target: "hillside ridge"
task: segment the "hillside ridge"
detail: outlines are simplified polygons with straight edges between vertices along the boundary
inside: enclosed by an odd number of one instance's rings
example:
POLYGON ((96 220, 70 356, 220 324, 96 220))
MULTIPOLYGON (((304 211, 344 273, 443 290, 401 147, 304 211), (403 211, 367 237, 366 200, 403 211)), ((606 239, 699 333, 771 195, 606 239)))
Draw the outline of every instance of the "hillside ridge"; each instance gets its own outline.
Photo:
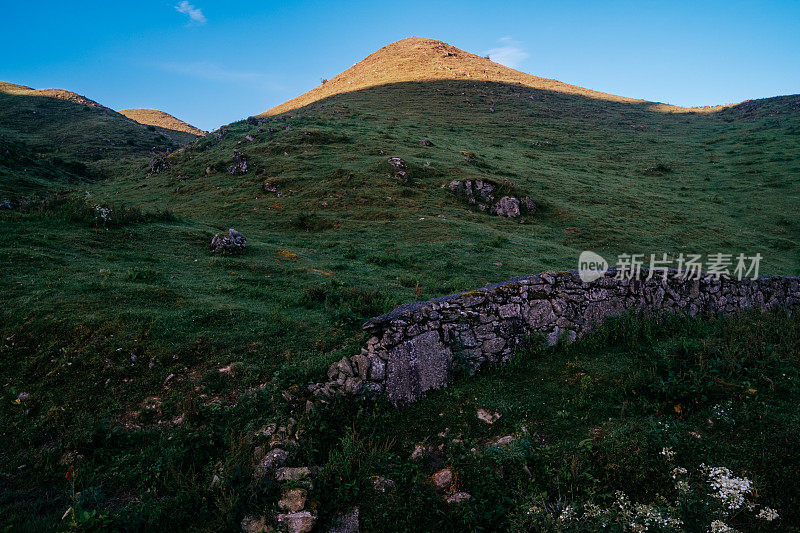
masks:
POLYGON ((119 113, 141 124, 186 133, 197 136, 204 136, 206 132, 170 114, 160 110, 145 108, 132 108, 128 109, 120 110, 119 113))
POLYGON ((96 108, 102 108, 112 110, 101 104, 84 96, 68 90, 54 88, 36 89, 23 85, 0 81, 0 92, 13 95, 38 96, 42 96, 60 99, 96 108))
POLYGON ((416 82, 448 80, 469 80, 513 84, 543 90, 616 102, 645 104, 651 102, 653 111, 668 112, 696 112, 703 113, 717 111, 729 106, 710 106, 687 108, 621 96, 593 90, 551 79, 528 74, 495 62, 490 59, 460 49, 445 42, 433 39, 415 36, 396 41, 381 48, 338 75, 305 93, 264 112, 257 116, 271 116, 299 108, 328 97, 381 85, 406 82, 416 82))

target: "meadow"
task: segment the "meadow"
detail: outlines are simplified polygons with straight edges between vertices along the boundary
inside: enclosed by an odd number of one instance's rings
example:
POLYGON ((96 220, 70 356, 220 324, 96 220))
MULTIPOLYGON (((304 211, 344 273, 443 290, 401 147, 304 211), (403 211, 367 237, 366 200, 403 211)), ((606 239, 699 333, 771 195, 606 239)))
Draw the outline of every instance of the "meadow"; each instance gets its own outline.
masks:
MULTIPOLYGON (((761 253, 761 274, 799 275, 800 96, 778 97, 703 114, 659 112, 645 103, 612 102, 498 83, 439 81, 400 83, 341 94, 272 118, 233 123, 167 155, 168 169, 154 174, 144 150, 127 158, 97 159, 93 176, 31 177, 5 165, 3 196, 19 207, 0 211, 2 371, 0 526, 10 531, 39 529, 236 530, 245 514, 263 514, 275 508, 279 487, 251 476, 258 430, 296 415, 281 393, 320 379, 329 363, 356 352, 365 340, 360 323, 405 302, 465 291, 528 273, 575 268, 580 250, 594 250, 613 262, 620 253, 761 253), (524 190, 538 206, 524 221, 503 219, 470 209, 443 187, 453 179, 486 178, 524 190), (207 250, 212 235, 232 227, 245 234, 249 245, 241 256, 217 256, 207 250), (386 159, 395 155, 408 162, 409 183, 397 181, 386 159), (247 156, 248 173, 229 174, 235 149, 247 156)), ((724 515, 698 491, 678 495, 671 469, 687 468, 690 486, 705 487, 699 465, 724 466, 757 486, 756 505, 777 509, 781 518, 771 523, 743 510, 723 520, 743 530, 797 530, 798 412, 798 317, 777 313, 699 319, 625 317, 577 344, 544 349, 535 339, 508 365, 456 383, 416 404, 396 410, 366 401, 343 402, 299 421, 304 436, 291 461, 321 468, 310 496, 322 523, 357 504, 364 530, 377 530, 389 520, 400 530, 593 529, 597 524, 583 517, 587 504, 609 509, 618 490, 697 531, 724 515), (446 505, 427 479, 444 465, 458 470, 458 488, 473 495, 467 503, 446 505), (371 489, 372 476, 391 478, 397 486, 385 494, 371 489), (494 426, 476 419, 478 407, 502 414, 494 426), (419 461, 409 457, 418 442, 436 449, 419 461), (558 519, 568 506, 579 516, 574 523, 558 519), (510 446, 491 446, 494 438, 514 436, 510 446)), ((59 153, 52 137, 6 133, 24 155, 59 153)))

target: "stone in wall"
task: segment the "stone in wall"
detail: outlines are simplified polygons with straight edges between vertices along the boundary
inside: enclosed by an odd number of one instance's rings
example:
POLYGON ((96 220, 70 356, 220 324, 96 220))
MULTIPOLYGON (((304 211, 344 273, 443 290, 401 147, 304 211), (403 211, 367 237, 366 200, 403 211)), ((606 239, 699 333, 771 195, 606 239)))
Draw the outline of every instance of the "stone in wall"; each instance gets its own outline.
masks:
POLYGON ((800 277, 767 277, 756 280, 709 279, 685 280, 671 270, 666 278, 657 275, 648 280, 645 268, 640 280, 617 279, 615 269, 610 269, 605 276, 590 283, 581 282, 577 271, 543 273, 514 279, 477 290, 403 305, 389 313, 371 319, 363 326, 372 336, 359 355, 344 358, 330 367, 327 382, 311 385, 310 391, 324 402, 337 394, 382 393, 394 404, 416 401, 426 392, 446 386, 455 358, 475 370, 487 362, 504 362, 511 356, 519 341, 533 334, 543 334, 551 345, 564 339, 571 341, 589 332, 606 318, 633 309, 646 313, 665 311, 690 315, 728 313, 747 308, 767 309, 777 306, 800 307, 800 277))

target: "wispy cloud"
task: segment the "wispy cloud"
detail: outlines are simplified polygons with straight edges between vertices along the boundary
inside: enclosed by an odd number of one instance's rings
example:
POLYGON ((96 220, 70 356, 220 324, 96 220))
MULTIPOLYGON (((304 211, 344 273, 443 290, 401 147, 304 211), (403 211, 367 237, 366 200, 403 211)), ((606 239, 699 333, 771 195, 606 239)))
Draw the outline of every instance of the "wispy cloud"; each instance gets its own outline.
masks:
POLYGON ((198 25, 206 24, 207 20, 201 9, 197 8, 186 0, 183 0, 174 7, 178 12, 187 15, 189 19, 189 24, 198 25))
POLYGON ((155 65, 161 70, 172 73, 200 79, 222 82, 234 83, 238 84, 245 83, 256 85, 260 87, 276 90, 282 87, 275 83, 272 78, 261 72, 237 70, 224 67, 212 62, 204 61, 196 62, 162 62, 155 65))
POLYGON ((507 36, 497 40, 501 45, 486 51, 491 60, 512 68, 517 68, 529 55, 522 47, 522 43, 507 36))

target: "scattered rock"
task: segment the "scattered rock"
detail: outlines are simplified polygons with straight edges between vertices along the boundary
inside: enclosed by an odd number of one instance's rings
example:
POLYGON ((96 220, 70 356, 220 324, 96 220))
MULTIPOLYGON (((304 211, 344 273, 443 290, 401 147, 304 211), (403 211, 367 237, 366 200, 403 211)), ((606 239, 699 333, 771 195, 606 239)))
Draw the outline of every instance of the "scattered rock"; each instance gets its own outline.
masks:
POLYGON ((0 202, 0 209, 10 209, 8 210, 14 209, 14 204, 9 200, 4 200, 0 202))
POLYGON ((211 175, 212 171, 211 167, 209 166, 207 166, 205 170, 205 172, 206 176, 207 176, 211 175))
POLYGON ((433 144, 429 139, 424 139, 419 142, 419 144, 422 146, 430 147, 434 145, 433 144))
POLYGON ((372 479, 372 483, 373 489, 377 492, 385 493, 393 490, 396 488, 396 484, 393 480, 379 476, 373 476, 372 479))
POLYGON ((395 169, 402 170, 407 168, 407 164, 406 163, 402 158, 398 157, 390 157, 389 159, 388 157, 388 162, 391 166, 395 168, 395 169))
POLYGON ((279 514, 277 518, 279 523, 286 525, 288 533, 307 533, 312 530, 316 521, 316 517, 307 511, 301 511, 295 513, 279 514))
POLYGON ((328 531, 328 533, 359 533, 359 507, 355 507, 348 512, 337 514, 333 521, 331 528, 328 531))
POLYGON ((500 438, 492 442, 491 445, 497 447, 504 447, 510 444, 515 440, 514 436, 509 435, 500 438))
POLYGON ((463 502, 471 499, 473 497, 469 493, 465 492, 458 492, 446 498, 446 502, 450 504, 463 502))
POLYGON ((241 152, 237 150, 234 150, 233 160, 233 164, 228 167, 228 172, 233 175, 241 175, 247 173, 247 159, 245 155, 241 152))
POLYGON ((411 457, 410 455, 411 460, 415 460, 424 457, 427 453, 427 448, 421 444, 417 444, 412 452, 411 457))
POLYGON ((275 479, 279 481, 297 481, 309 478, 311 474, 309 467, 280 467, 275 472, 275 479))
POLYGON ((305 506, 307 498, 307 494, 306 489, 296 488, 294 489, 285 490, 281 498, 278 503, 278 507, 282 510, 291 513, 295 513, 302 510, 305 506))
POLYGON ((148 175, 154 174, 158 174, 165 171, 169 168, 169 164, 167 160, 167 154, 153 154, 149 162, 150 168, 148 175))
POLYGON ((477 409, 477 418, 491 425, 501 418, 501 416, 498 412, 491 413, 481 408, 477 409))
POLYGON ((490 208, 490 213, 497 216, 501 216, 511 218, 515 218, 520 216, 520 203, 518 199, 514 197, 504 196, 495 204, 490 208))
POLYGON ((251 142, 255 139, 254 138, 253 136, 248 134, 248 135, 245 136, 245 139, 250 142, 251 142))
POLYGON ((248 515, 244 517, 241 523, 241 528, 244 533, 266 533, 275 530, 271 526, 267 525, 267 518, 264 516, 256 517, 248 515))
POLYGON ((445 468, 435 473, 431 476, 431 480, 436 488, 440 492, 449 492, 455 481, 455 471, 451 468, 445 468))
POLYGON ((491 215, 515 218, 525 215, 532 215, 536 209, 536 205, 528 196, 524 196, 520 199, 514 196, 504 195, 499 200, 495 197, 500 189, 499 185, 488 180, 455 180, 449 183, 448 187, 452 193, 466 200, 468 204, 475 206, 479 211, 488 211, 491 215))
POLYGON ((242 252, 246 246, 246 238, 240 233, 231 227, 228 232, 216 234, 212 239, 210 246, 212 253, 221 253, 238 254, 242 252))
POLYGON ((289 454, 288 452, 280 448, 274 448, 265 454, 254 471, 258 477, 263 477, 270 474, 285 463, 288 458, 289 454))

